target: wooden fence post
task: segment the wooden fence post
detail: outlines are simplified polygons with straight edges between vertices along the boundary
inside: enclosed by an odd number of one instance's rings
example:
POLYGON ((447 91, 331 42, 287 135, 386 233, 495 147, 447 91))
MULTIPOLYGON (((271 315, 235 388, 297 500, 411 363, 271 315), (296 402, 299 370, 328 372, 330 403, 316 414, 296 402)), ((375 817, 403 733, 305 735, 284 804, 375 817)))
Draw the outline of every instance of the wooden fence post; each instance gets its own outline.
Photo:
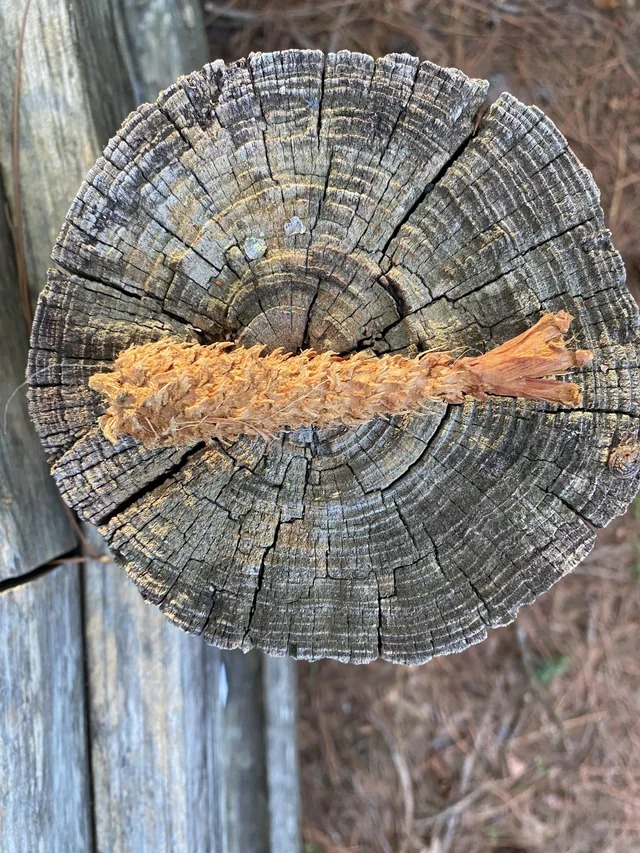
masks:
POLYGON ((289 50, 253 54, 228 66, 221 62, 181 78, 155 101, 132 113, 76 196, 54 251, 60 270, 52 274, 39 306, 30 358, 30 377, 46 368, 47 388, 30 379, 32 408, 41 436, 55 455, 54 474, 64 496, 83 518, 95 522, 144 596, 180 626, 224 648, 261 649, 274 654, 365 663, 378 657, 411 665, 464 649, 507 622, 583 559, 595 543, 595 530, 624 510, 640 486, 640 320, 601 209, 597 187, 556 126, 539 110, 503 93, 482 113, 488 83, 404 54, 375 58, 360 53, 289 50), (385 354, 430 355, 430 360, 404 362, 425 392, 424 366, 455 362, 438 374, 458 373, 449 402, 390 405, 405 389, 378 374, 385 354), (218 359, 229 341, 244 347, 379 356, 367 383, 346 363, 296 357, 267 378, 263 362, 239 351, 218 359), (568 357, 558 336, 572 321, 578 351, 568 357), (383 411, 355 427, 373 395, 383 411), (572 381, 547 382, 563 358, 572 381), (464 388, 482 399, 461 405, 464 388), (338 400, 312 410, 321 395, 338 400), (129 362, 129 377, 113 367, 129 362))

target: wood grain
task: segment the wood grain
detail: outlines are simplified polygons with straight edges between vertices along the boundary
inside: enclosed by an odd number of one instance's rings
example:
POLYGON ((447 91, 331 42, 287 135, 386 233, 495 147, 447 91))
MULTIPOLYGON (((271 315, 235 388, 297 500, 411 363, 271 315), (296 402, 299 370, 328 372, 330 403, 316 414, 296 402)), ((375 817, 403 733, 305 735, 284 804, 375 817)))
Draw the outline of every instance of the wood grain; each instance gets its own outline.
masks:
MULTIPOLYGON (((92 771, 97 850, 178 850, 199 851, 222 850, 226 853, 260 853, 267 849, 294 853, 299 847, 295 725, 290 661, 279 659, 267 671, 259 654, 224 653, 176 629, 155 609, 142 604, 137 590, 115 566, 93 562, 87 572, 85 604, 89 617, 86 629, 92 771), (269 815, 278 818, 274 844, 269 815), (277 694, 265 698, 265 693, 277 685, 277 694), (273 747, 268 755, 265 742, 273 747)), ((93 534, 91 541, 96 547, 100 543, 93 534)))
POLYGON ((21 309, 16 283, 17 279, 11 239, 4 215, 5 197, 0 179, 0 319, 0 462, 0 582, 19 576, 74 548, 76 540, 34 428, 28 416, 24 372, 28 351, 28 329, 21 309))
POLYGON ((266 753, 270 837, 271 851, 294 851, 300 849, 300 816, 301 812, 296 729, 296 708, 294 703, 283 701, 283 697, 297 694, 296 670, 287 659, 263 656, 263 679, 265 718, 264 728, 266 753))
POLYGON ((490 627, 505 624, 583 558, 594 544, 594 529, 622 512, 638 488, 638 469, 621 474, 606 463, 614 446, 637 440, 639 420, 638 311, 624 284, 624 268, 604 225, 596 187, 555 126, 539 111, 503 94, 477 119, 488 85, 402 54, 374 60, 361 54, 289 51, 251 56, 228 67, 218 61, 183 79, 132 115, 89 173, 73 204, 53 254, 58 265, 39 306, 30 368, 32 408, 63 495, 98 526, 144 595, 180 626, 222 647, 363 662, 379 657, 414 664, 479 641, 490 627), (270 443, 241 439, 228 447, 211 440, 177 452, 143 450, 127 439, 112 447, 95 428, 101 405, 85 384, 122 346, 163 335, 334 350, 414 353, 434 346, 481 352, 521 332, 544 312, 560 310, 574 314, 578 345, 595 351, 595 360, 578 378, 585 396, 582 410, 498 399, 459 408, 435 405, 422 415, 373 421, 357 429, 300 429, 270 443), (86 330, 90 304, 96 318, 86 330))
POLYGON ((2 849, 8 853, 27 853, 52 850, 91 851, 91 800, 83 676, 82 645, 77 641, 83 629, 78 604, 80 593, 80 572, 77 566, 57 569, 0 593, 0 723, 2 734, 0 753, 0 834, 2 849))
POLYGON ((206 35, 199 4, 191 0, 120 0, 121 14, 115 19, 122 52, 127 60, 127 68, 136 104, 155 100, 159 92, 179 76, 201 66, 207 54, 206 35))
MULTIPOLYGON (((106 3, 32 0, 26 23, 21 70, 20 115, 20 179, 27 268, 33 303, 44 284, 50 261, 50 250, 77 187, 105 141, 135 103, 115 34, 113 9, 106 3), (105 92, 103 84, 108 72, 109 85, 105 92)), ((25 0, 17 0, 7 6, 0 25, 0 50, 3 60, 0 70, 0 90, 4 115, 10 115, 9 100, 12 96, 16 70, 16 45, 25 7, 25 0)), ((9 202, 14 206, 14 186, 10 179, 12 126, 4 121, 0 127, 0 165, 9 202)))

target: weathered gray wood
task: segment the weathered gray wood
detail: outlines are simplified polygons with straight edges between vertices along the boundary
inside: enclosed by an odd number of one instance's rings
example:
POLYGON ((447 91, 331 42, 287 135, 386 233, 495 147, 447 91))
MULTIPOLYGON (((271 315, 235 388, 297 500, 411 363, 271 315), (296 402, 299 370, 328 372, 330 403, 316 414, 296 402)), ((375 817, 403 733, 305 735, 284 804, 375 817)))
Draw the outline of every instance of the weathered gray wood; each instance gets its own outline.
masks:
MULTIPOLYGON (((94 813, 96 846, 102 850, 217 850, 241 853, 230 845, 228 824, 234 756, 226 752, 225 720, 238 715, 237 698, 223 684, 220 652, 182 634, 145 605, 118 568, 97 563, 89 568, 85 597, 80 594, 76 570, 64 568, 1 595, 3 732, 0 823, 3 850, 92 850, 90 813, 94 813), (82 653, 86 645, 91 743, 85 738, 82 653), (83 604, 86 611, 86 638, 79 615, 83 604), (33 706, 18 705, 29 690, 33 706), (94 768, 90 785, 89 755, 94 768)), ((59 227, 85 171, 128 111, 143 97, 155 97, 160 86, 205 60, 198 4, 187 0, 76 2, 33 0, 27 21, 22 74, 21 117, 21 181, 28 268, 32 295, 39 291, 59 227)), ((109 319, 100 310, 100 287, 97 283, 84 321, 99 350, 103 341, 107 363, 120 326, 140 325, 142 335, 163 334, 172 328, 166 316, 150 321, 148 315, 133 316, 124 303, 109 319)), ((25 1, 3 7, 0 22, 0 97, 4 115, 10 115, 16 41, 25 1)), ((40 394, 55 408, 58 376, 37 369, 40 394)), ((6 179, 10 169, 10 126, 0 126, 0 174, 6 179)), ((65 429, 83 435, 83 401, 79 395, 76 408, 68 407, 65 429)), ((256 775, 242 796, 267 796, 267 770, 256 775)), ((52 458, 64 444, 64 435, 50 435, 46 448, 52 458)), ((241 657, 236 666, 239 681, 249 684, 252 673, 241 657)), ((269 827, 264 828, 252 851, 268 850, 269 827)), ((43 344, 64 361, 66 348, 53 339, 43 344)), ((261 676, 252 688, 260 696, 265 688, 261 676)), ((252 748, 246 732, 240 731, 247 749, 252 748)), ((293 708, 292 692, 281 699, 293 708)), ((6 315, 21 330, 19 316, 6 315)), ((261 731, 257 754, 264 756, 261 731)), ((32 519, 26 533, 38 529, 32 519)))
POLYGON ((227 781, 222 790, 226 837, 223 842, 223 849, 239 853, 264 850, 297 852, 301 849, 299 780, 297 761, 296 715, 295 704, 287 698, 295 695, 295 671, 291 659, 266 657, 255 650, 245 654, 235 650, 221 653, 218 683, 224 697, 225 713, 217 718, 215 749, 221 774, 227 781))
POLYGON ((13 250, 4 216, 5 197, 0 176, 0 364, 2 368, 0 372, 0 581, 23 574, 72 549, 76 540, 57 489, 48 469, 43 451, 27 412, 26 389, 22 387, 28 351, 28 329, 20 306, 13 250))
POLYGON ((0 753, 0 846, 5 853, 47 853, 55 850, 82 853, 91 849, 91 806, 83 677, 82 645, 78 641, 82 631, 79 606, 80 576, 78 567, 65 566, 0 593, 0 729, 2 733, 0 753))
MULTIPOLYGON (((53 850, 86 851, 92 848, 92 829, 89 756, 87 746, 80 583, 77 565, 30 577, 0 593, 0 635, 2 654, 0 669, 0 713, 3 735, 0 753, 0 835, 3 849, 12 851, 53 850)), ((21 76, 20 121, 20 163, 21 211, 17 210, 11 151, 13 127, 11 116, 16 68, 16 48, 25 2, 4 3, 0 17, 0 112, 6 120, 0 124, 0 185, 4 185, 14 223, 21 220, 25 233, 25 257, 33 299, 44 283, 49 243, 57 234, 58 221, 73 194, 78 174, 82 174, 96 147, 87 143, 86 124, 80 120, 84 105, 77 91, 78 69, 67 4, 33 1, 25 35, 21 76)), ((7 410, 7 433, 0 444, 2 571, 5 576, 26 571, 71 548, 75 541, 26 417, 25 395, 18 392, 7 410)), ((22 382, 27 354, 28 328, 18 308, 17 280, 4 217, 3 192, 0 246, 2 309, 0 316, 2 378, 0 396, 3 409, 8 395, 22 382)))
POLYGON ((145 596, 182 627, 221 646, 363 662, 378 657, 413 663, 475 643, 574 567, 593 545, 594 529, 622 511, 638 488, 640 465, 633 458, 623 474, 608 459, 616 445, 637 442, 640 399, 638 311, 624 286, 624 270, 603 223, 596 187, 557 129, 540 111, 503 94, 473 130, 488 84, 404 55, 375 60, 362 54, 287 51, 254 55, 229 67, 217 62, 180 81, 131 117, 89 173, 71 208, 53 257, 66 270, 53 275, 39 311, 31 363, 33 411, 65 497, 102 530, 145 596), (584 388, 585 407, 576 413, 540 404, 498 400, 372 423, 358 429, 302 430, 270 443, 242 440, 227 448, 213 442, 177 452, 144 450, 127 440, 112 448, 95 426, 101 402, 87 391, 86 382, 123 344, 165 333, 223 338, 272 346, 415 351, 435 346, 485 349, 521 331, 547 309, 574 313, 578 341, 595 352, 594 363, 578 377, 584 388), (98 291, 106 331, 96 339, 82 331, 92 293, 98 291), (39 389, 35 369, 50 377, 53 389, 39 389), (305 229, 289 227, 296 215, 305 229))
MULTIPOLYGON (((279 850, 270 844, 268 793, 268 780, 265 737, 265 718, 262 655, 255 651, 245 655, 237 650, 223 654, 221 660, 222 668, 220 672, 223 688, 228 691, 217 739, 217 752, 226 781, 223 797, 224 811, 227 816, 225 845, 230 850, 239 853, 245 850, 258 851, 262 849, 279 850)), ((283 849, 298 850, 299 845, 283 849)))
MULTIPOLYGON (((20 73, 20 181, 27 270, 34 302, 45 281, 50 251, 77 187, 103 144, 144 92, 145 97, 155 97, 162 86, 181 72, 199 66, 205 59, 203 28, 195 4, 187 0, 109 3, 34 2, 27 15, 20 73), (152 40, 161 39, 164 50, 158 51, 152 40), (108 71, 109 87, 105 92, 103 72, 108 71)), ((25 391, 18 391, 7 410, 7 435, 0 448, 0 578, 21 574, 72 548, 76 541, 47 469, 34 432, 26 416, 25 391)), ((24 380, 28 334, 20 313, 13 250, 4 216, 5 195, 16 218, 12 164, 12 121, 0 123, 0 181, 6 193, 1 197, 0 236, 0 361, 7 368, 0 379, 0 409, 3 437, 5 433, 4 408, 12 394, 24 380)), ((3 10, 0 26, 0 106, 3 117, 11 117, 16 73, 16 48, 27 2, 17 0, 3 10)))
POLYGON ((159 92, 179 76, 201 66, 207 54, 206 35, 199 4, 193 0, 120 0, 121 15, 115 20, 118 27, 122 53, 125 58, 136 104, 154 100, 159 92))
POLYGON ((151 608, 142 605, 134 585, 122 579, 120 570, 111 564, 90 563, 86 583, 86 648, 89 685, 90 727, 97 850, 177 850, 204 851, 221 849, 222 817, 218 787, 227 781, 218 772, 220 757, 215 752, 213 736, 216 717, 223 712, 219 688, 220 653, 195 638, 187 637, 151 608))
POLYGON ((261 654, 224 653, 176 629, 155 609, 143 605, 134 584, 122 581, 119 568, 96 562, 89 567, 86 585, 88 678, 90 685, 90 726, 97 850, 154 850, 223 851, 229 853, 295 852, 300 849, 295 741, 294 687, 289 659, 264 663, 261 654))
MULTIPOLYGON (((196 0, 92 0, 32 0, 25 31, 21 76, 20 111, 20 173, 27 262, 31 292, 35 300, 45 281, 52 247, 76 190, 107 139, 141 100, 155 98, 160 90, 178 75, 201 65, 206 57, 203 26, 196 0)), ((0 23, 0 102, 3 116, 10 117, 16 68, 16 48, 26 0, 13 0, 3 8, 0 23)), ((12 182, 7 180, 11 163, 12 123, 6 120, 0 124, 0 169, 11 206, 14 202, 12 182)))
MULTIPOLYGON (((20 176, 26 256, 30 287, 34 302, 46 279, 46 271, 50 264, 50 250, 74 193, 102 145, 135 103, 121 53, 118 49, 115 25, 118 3, 84 2, 60 0, 32 0, 26 23, 21 72, 20 112, 20 176)), ((4 5, 0 25, 0 100, 3 116, 10 116, 16 70, 16 51, 26 0, 15 0, 4 5)), ((10 204, 14 207, 14 187, 6 178, 10 174, 12 131, 11 122, 0 123, 0 166, 10 204)))
POLYGON ((300 802, 296 726, 296 708, 294 703, 283 701, 288 695, 296 695, 296 671, 289 659, 263 656, 266 758, 268 773, 270 835, 271 849, 275 851, 299 850, 300 846, 300 802))

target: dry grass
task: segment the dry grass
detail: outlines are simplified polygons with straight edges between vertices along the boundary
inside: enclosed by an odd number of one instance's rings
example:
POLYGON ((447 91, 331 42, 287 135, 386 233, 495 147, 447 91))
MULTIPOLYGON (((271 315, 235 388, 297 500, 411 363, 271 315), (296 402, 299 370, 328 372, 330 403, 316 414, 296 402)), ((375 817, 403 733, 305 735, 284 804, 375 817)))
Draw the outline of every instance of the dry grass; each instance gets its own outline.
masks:
MULTIPOLYGON (((389 853, 503 851, 566 853, 629 853, 640 849, 640 665, 638 661, 638 626, 640 619, 640 522, 629 515, 602 533, 598 548, 581 568, 520 614, 515 626, 492 632, 486 642, 460 655, 441 659, 415 669, 381 663, 359 668, 328 662, 300 667, 300 725, 306 853, 389 853)), ((627 265, 630 286, 639 297, 640 131, 638 124, 640 93, 640 4, 633 0, 286 0, 206 2, 212 56, 231 60, 252 51, 296 47, 363 50, 374 55, 403 50, 493 81, 492 96, 506 89, 528 103, 536 103, 555 120, 600 186, 607 221, 627 265)))

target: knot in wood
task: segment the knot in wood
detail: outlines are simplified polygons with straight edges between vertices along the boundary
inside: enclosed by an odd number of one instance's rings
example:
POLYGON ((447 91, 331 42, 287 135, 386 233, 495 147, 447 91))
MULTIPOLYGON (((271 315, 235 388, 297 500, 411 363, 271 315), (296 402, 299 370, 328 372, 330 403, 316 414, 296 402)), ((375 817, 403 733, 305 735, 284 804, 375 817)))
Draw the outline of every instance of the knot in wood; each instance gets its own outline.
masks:
POLYGON ((64 223, 35 320, 29 366, 30 408, 62 494, 83 518, 95 523, 143 594, 183 628, 221 646, 363 662, 379 657, 412 664, 476 643, 575 566, 593 546, 594 530, 624 510, 638 488, 638 469, 612 450, 623 434, 639 442, 638 310, 624 285, 624 268, 605 228, 596 186, 557 128, 541 111, 503 93, 479 116, 489 84, 402 54, 374 59, 361 53, 294 51, 254 54, 229 66, 218 61, 180 80, 129 117, 89 173, 64 223), (415 356, 433 348, 470 360, 523 333, 545 313, 573 315, 576 341, 595 356, 572 376, 583 396, 578 410, 556 403, 494 399, 456 407, 434 402, 423 411, 323 429, 303 427, 270 440, 245 436, 227 442, 205 437, 181 447, 146 448, 130 437, 110 444, 97 425, 105 407, 88 380, 109 370, 122 350, 169 338, 195 343, 227 342, 246 347, 415 356))
POLYGON ((636 476, 640 469, 640 442, 636 441, 622 442, 609 452, 608 463, 611 470, 621 477, 626 478, 632 478, 636 476))

